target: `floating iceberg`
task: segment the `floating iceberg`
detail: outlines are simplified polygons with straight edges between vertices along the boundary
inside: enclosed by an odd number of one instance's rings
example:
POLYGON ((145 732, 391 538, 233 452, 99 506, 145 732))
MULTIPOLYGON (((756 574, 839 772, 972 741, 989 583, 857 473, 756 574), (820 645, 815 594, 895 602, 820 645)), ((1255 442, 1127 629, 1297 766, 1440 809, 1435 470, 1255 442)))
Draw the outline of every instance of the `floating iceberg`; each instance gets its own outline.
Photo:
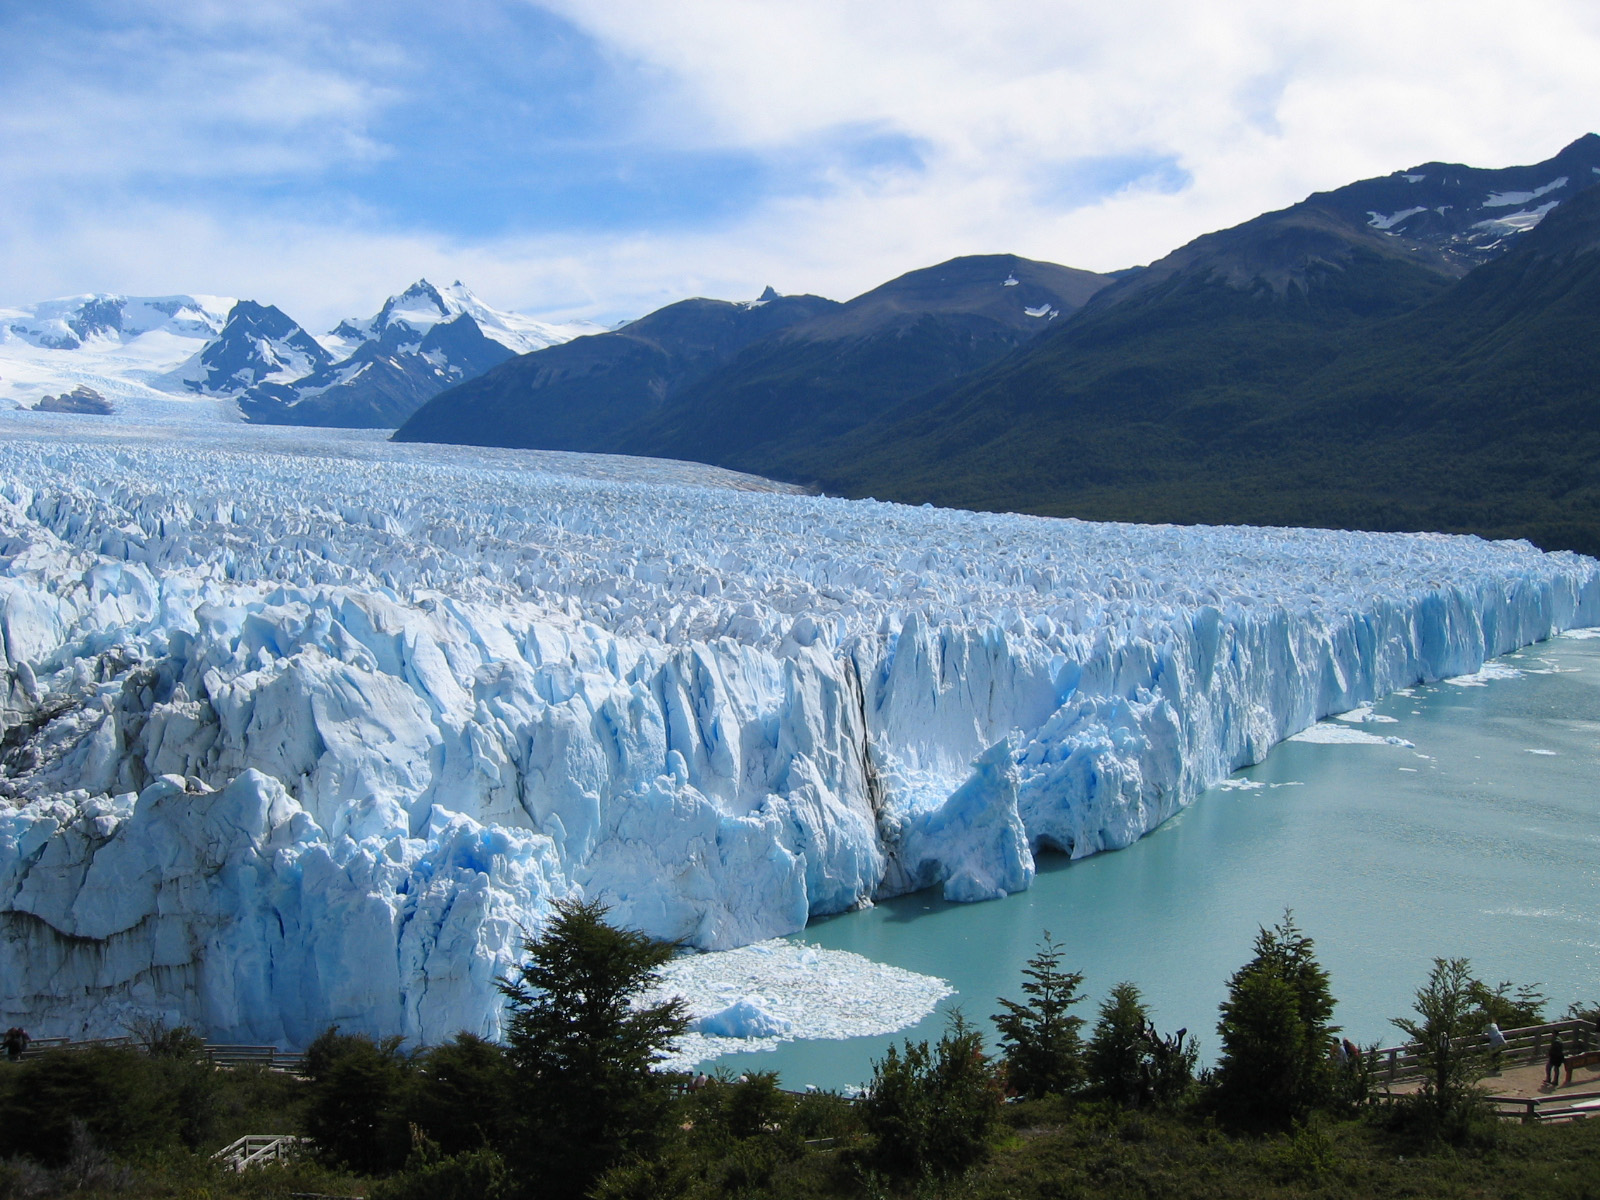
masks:
POLYGON ((693 1032, 709 1036, 743 1039, 777 1038, 789 1033, 793 1027, 790 1021, 773 1013, 766 999, 758 995, 743 998, 724 1009, 694 1020, 691 1026, 693 1032))
POLYGON ((889 893, 937 885, 954 899, 980 899, 1028 888, 1041 847, 1079 856, 1127 845, 1284 738, 1413 682, 1473 675, 1490 657, 1600 619, 1600 562, 1468 537, 1101 524, 824 499, 693 464, 388 444, 366 436, 243 429, 224 440, 91 426, 63 419, 51 440, 16 430, 0 451, 0 1021, 63 1034, 115 1030, 136 1013, 194 1022, 218 1038, 300 1044, 329 1024, 429 1041, 500 1029, 499 978, 561 897, 601 899, 619 922, 706 950, 748 946, 889 893))

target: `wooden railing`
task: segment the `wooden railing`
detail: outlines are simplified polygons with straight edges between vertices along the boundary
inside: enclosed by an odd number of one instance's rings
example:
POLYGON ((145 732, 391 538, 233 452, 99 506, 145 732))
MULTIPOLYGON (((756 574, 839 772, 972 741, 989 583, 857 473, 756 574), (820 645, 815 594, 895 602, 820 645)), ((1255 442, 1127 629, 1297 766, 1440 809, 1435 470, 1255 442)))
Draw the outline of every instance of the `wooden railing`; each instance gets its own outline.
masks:
MULTIPOLYGON (((1454 1046, 1463 1049, 1477 1049, 1490 1054, 1497 1049, 1502 1062, 1527 1063, 1544 1061, 1552 1036, 1562 1036, 1568 1054, 1600 1049, 1600 1037, 1593 1022, 1580 1019, 1569 1019, 1544 1025, 1501 1031, 1506 1045, 1497 1048, 1492 1046, 1487 1035, 1481 1034, 1455 1040, 1454 1046)), ((1425 1073, 1415 1044, 1377 1049, 1371 1052, 1375 1059, 1375 1078, 1385 1086, 1412 1081, 1425 1073)))
POLYGON ((207 1043, 201 1051, 209 1061, 220 1066, 262 1065, 275 1070, 298 1072, 303 1065, 304 1057, 302 1053, 281 1050, 271 1045, 239 1045, 207 1043))
MULTIPOLYGON (((246 1065, 261 1065, 273 1070, 295 1073, 302 1069, 304 1056, 300 1052, 282 1050, 270 1045, 217 1044, 202 1042, 197 1053, 216 1066, 231 1067, 246 1065)), ((52 1051, 77 1051, 100 1047, 144 1049, 140 1044, 125 1036, 114 1038, 76 1040, 63 1037, 32 1038, 21 1056, 27 1060, 52 1051)))
POLYGON ((1581 1119, 1600 1114, 1600 1092, 1593 1091, 1580 1093, 1558 1093, 1538 1097, 1490 1096, 1486 1098, 1497 1116, 1532 1124, 1581 1119))
POLYGON ((284 1161, 311 1147, 311 1140, 294 1135, 269 1134, 265 1135, 248 1135, 240 1138, 212 1155, 214 1160, 241 1172, 250 1167, 284 1161))

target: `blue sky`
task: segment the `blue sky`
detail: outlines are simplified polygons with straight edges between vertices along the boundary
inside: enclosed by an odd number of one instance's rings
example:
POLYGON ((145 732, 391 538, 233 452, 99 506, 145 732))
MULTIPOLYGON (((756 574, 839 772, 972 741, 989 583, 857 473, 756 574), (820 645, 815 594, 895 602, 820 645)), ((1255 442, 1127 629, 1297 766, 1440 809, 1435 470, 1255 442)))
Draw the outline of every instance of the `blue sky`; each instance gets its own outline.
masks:
POLYGON ((1600 15, 1587 0, 1526 0, 1513 24, 1489 4, 1133 0, 1115 7, 1069 0, 1019 0, 1018 4, 885 0, 457 0, 455 4, 189 0, 57 1, 47 5, 0 4, 0 304, 92 290, 237 294, 276 303, 313 326, 368 312, 417 276, 464 280, 492 303, 541 315, 619 319, 688 295, 753 296, 765 284, 845 298, 898 273, 961 253, 1010 251, 1100 270, 1151 260, 1193 236, 1342 183, 1432 159, 1496 165, 1541 159, 1600 123, 1600 15))

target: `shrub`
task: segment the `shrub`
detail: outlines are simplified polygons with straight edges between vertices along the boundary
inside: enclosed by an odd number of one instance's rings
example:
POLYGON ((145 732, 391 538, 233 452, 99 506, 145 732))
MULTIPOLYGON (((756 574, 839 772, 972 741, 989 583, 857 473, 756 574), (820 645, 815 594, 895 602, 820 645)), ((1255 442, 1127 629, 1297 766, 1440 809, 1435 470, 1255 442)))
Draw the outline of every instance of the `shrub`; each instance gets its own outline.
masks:
POLYGON ((876 1141, 870 1156, 873 1165, 893 1175, 950 1177, 985 1159, 999 1118, 1003 1095, 996 1069, 983 1052, 981 1040, 957 1011, 946 1034, 931 1052, 927 1042, 905 1042, 903 1052, 891 1046, 884 1059, 874 1063, 873 1082, 863 1108, 863 1124, 876 1141))
POLYGON ((307 1047, 303 1068, 310 1082, 305 1127, 323 1158, 362 1173, 375 1174, 397 1170, 405 1161, 410 1143, 403 1108, 410 1066, 399 1050, 401 1039, 394 1037, 376 1041, 367 1035, 345 1035, 332 1026, 307 1047))
POLYGON ((81 1050, 55 1050, 18 1066, 0 1109, 0 1154, 25 1156, 53 1166, 64 1166, 75 1153, 90 1145, 117 1155, 169 1148, 179 1143, 182 1124, 177 1101, 147 1057, 132 1049, 95 1047, 81 1050))
POLYGON ((372 1200, 499 1200, 512 1194, 510 1173, 500 1155, 492 1149, 481 1148, 457 1155, 440 1155, 436 1147, 426 1147, 413 1154, 404 1171, 376 1184, 371 1191, 372 1200))
POLYGON ((464 1031, 447 1043, 429 1049, 416 1056, 407 1107, 408 1120, 420 1128, 446 1159, 488 1146, 503 1145, 509 1135, 511 1102, 511 1072, 504 1049, 464 1031))

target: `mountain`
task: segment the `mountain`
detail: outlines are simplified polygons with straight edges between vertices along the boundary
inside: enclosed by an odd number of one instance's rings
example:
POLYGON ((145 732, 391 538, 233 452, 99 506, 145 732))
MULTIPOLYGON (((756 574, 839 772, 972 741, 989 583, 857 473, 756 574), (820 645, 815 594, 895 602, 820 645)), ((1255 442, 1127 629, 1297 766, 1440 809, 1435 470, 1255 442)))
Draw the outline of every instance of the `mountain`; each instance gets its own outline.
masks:
POLYGON ((239 408, 247 420, 259 423, 376 428, 399 426, 434 395, 480 375, 517 354, 542 349, 601 328, 587 323, 552 325, 488 307, 459 281, 441 290, 424 279, 387 301, 377 315, 366 321, 346 320, 327 336, 327 343, 342 352, 337 362, 328 354, 318 366, 291 379, 264 381, 238 395, 239 408))
MULTIPOLYGON (((1449 530, 1531 538, 1548 547, 1599 551, 1596 418, 1600 299, 1593 245, 1600 237, 1600 191, 1572 192, 1578 165, 1594 180, 1600 140, 1590 136, 1563 150, 1568 182, 1527 200, 1569 197, 1504 238, 1485 262, 1462 274, 1470 256, 1490 252, 1455 228, 1396 234, 1354 224, 1338 192, 1203 238, 1096 296, 1073 321, 930 403, 908 402, 857 432, 796 452, 790 471, 845 494, 1104 519, 1449 530)), ((1521 179, 1560 180, 1549 163, 1521 170, 1521 179)), ((1357 196, 1377 180, 1342 190, 1357 196)))
POLYGON ((221 334, 234 303, 231 298, 189 295, 143 297, 95 293, 50 300, 15 308, 0 309, 0 404, 32 409, 48 396, 67 395, 83 385, 119 410, 153 401, 164 404, 187 391, 171 374, 221 334))
POLYGON ((332 365, 332 356, 316 340, 277 307, 240 299, 233 307, 222 330, 177 375, 190 390, 211 395, 234 395, 246 389, 295 380, 332 365))
POLYGON ((444 288, 436 288, 424 278, 385 302, 377 316, 365 321, 350 319, 343 322, 325 339, 329 345, 350 352, 360 343, 392 337, 397 342, 407 342, 405 331, 421 336, 440 324, 456 322, 465 314, 485 337, 502 345, 517 355, 532 352, 581 336, 605 331, 605 327, 584 321, 556 324, 538 321, 520 314, 494 309, 481 300, 458 280, 444 288))
POLYGON ((239 407, 248 421, 267 423, 388 429, 402 423, 430 398, 465 379, 469 379, 514 356, 511 349, 485 336, 472 316, 464 312, 450 321, 434 323, 419 339, 411 326, 398 322, 385 324, 376 338, 359 342, 349 356, 287 384, 264 383, 239 396, 239 407))
POLYGON ((444 289, 422 280, 387 301, 375 317, 346 321, 325 337, 315 337, 275 305, 213 296, 132 297, 106 293, 83 294, 0 311, 0 405, 61 412, 62 398, 86 386, 114 411, 183 420, 258 421, 320 425, 393 427, 430 397, 511 357, 603 329, 589 322, 551 324, 489 307, 458 281, 444 289))
POLYGON ((1451 279, 1499 256, 1564 200, 1600 180, 1600 136, 1588 134, 1539 164, 1493 169, 1432 162, 1314 195, 1291 207, 1257 217, 1234 228, 1202 236, 1102 293, 1097 302, 1109 304, 1160 285, 1177 275, 1209 272, 1234 286, 1248 289, 1264 283, 1279 294, 1319 263, 1343 261, 1353 247, 1406 260, 1451 279))
POLYGON ((1496 537, 1528 537, 1543 546, 1600 554, 1600 185, 1564 202, 1503 257, 1478 268, 1438 300, 1392 322, 1318 371, 1271 417, 1236 431, 1231 446, 1240 456, 1279 446, 1273 473, 1253 485, 1286 514, 1317 524, 1347 523, 1362 509, 1367 527, 1473 531, 1496 537))
POLYGON ((850 301, 753 344, 703 378, 682 388, 673 399, 626 431, 608 447, 635 454, 693 459, 756 472, 781 470, 788 447, 851 430, 896 404, 996 361, 1077 309, 1112 280, 1107 276, 1009 255, 967 256, 903 275, 850 301))
POLYGON ((437 396, 396 431, 395 440, 591 451, 617 451, 618 435, 756 341, 841 306, 837 302, 814 296, 781 296, 769 287, 757 301, 733 302, 696 298, 669 305, 614 331, 583 337, 511 360, 468 383, 437 396))

